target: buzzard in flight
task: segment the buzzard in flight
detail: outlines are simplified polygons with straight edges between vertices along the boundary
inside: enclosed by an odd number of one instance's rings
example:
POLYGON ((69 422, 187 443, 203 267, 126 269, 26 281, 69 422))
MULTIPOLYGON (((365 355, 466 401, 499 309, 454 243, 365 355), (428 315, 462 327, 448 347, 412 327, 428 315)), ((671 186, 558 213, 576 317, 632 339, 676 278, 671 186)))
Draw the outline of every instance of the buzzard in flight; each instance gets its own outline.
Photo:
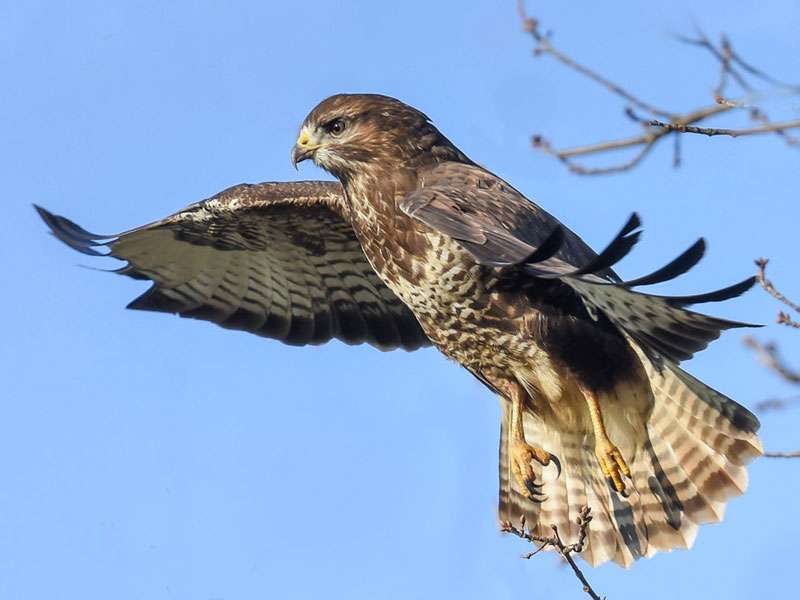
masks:
POLYGON ((686 373, 678 365, 728 329, 745 325, 689 311, 686 306, 736 297, 753 285, 753 278, 714 292, 692 296, 655 296, 633 290, 677 277, 698 263, 705 249, 702 239, 660 270, 623 282, 611 268, 638 241, 640 222, 635 214, 599 255, 554 218, 501 179, 476 164, 444 137, 423 113, 392 98, 376 95, 337 95, 324 100, 306 117, 291 156, 295 164, 310 158, 341 182, 268 183, 236 186, 159 221, 115 236, 94 235, 68 220, 36 207, 55 235, 72 248, 91 255, 106 253, 127 263, 117 272, 154 283, 130 308, 176 313, 298 345, 323 343, 335 337, 349 344, 368 343, 381 349, 415 349, 431 344, 466 368, 501 398, 504 414, 500 430, 500 521, 518 521, 523 515, 534 534, 548 535, 553 524, 568 536, 577 534, 576 518, 584 504, 594 511, 583 556, 593 566, 611 560, 625 566, 661 550, 692 546, 699 524, 722 520, 726 501, 747 487, 746 463, 763 452, 756 433, 760 423, 748 410, 686 373))

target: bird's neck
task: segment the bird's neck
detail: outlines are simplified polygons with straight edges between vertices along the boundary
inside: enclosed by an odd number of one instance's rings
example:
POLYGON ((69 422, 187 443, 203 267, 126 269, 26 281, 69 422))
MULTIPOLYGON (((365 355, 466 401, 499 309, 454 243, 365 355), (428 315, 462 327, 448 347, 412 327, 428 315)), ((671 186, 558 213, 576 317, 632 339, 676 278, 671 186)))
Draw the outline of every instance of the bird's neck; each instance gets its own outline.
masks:
MULTIPOLYGON (((429 135, 420 137, 417 141, 417 152, 397 155, 389 159, 372 160, 342 172, 334 173, 343 185, 353 227, 359 237, 384 235, 387 227, 402 229, 414 228, 413 220, 398 208, 403 198, 421 187, 424 174, 442 163, 451 162, 475 164, 436 129, 429 135)), ((382 156, 377 149, 372 155, 382 156)))
POLYGON ((402 167, 390 169, 377 167, 370 169, 365 169, 341 179, 345 192, 346 200, 353 218, 353 225, 357 230, 368 227, 369 223, 374 223, 380 220, 385 222, 388 217, 393 220, 399 212, 398 203, 400 199, 418 187, 419 177, 415 169, 402 167))

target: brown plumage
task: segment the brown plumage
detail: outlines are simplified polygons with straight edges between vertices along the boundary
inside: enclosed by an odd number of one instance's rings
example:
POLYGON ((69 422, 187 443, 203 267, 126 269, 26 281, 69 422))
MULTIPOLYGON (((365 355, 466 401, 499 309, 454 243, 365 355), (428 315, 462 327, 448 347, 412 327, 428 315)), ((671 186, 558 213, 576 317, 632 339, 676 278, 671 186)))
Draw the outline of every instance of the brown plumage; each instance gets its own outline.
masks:
POLYGON ((295 344, 317 344, 331 339, 411 350, 431 343, 465 367, 501 397, 504 412, 500 449, 500 520, 518 521, 523 515, 535 533, 547 535, 552 525, 572 536, 580 507, 588 503, 594 514, 583 558, 594 565, 611 560, 628 567, 636 558, 692 544, 699 524, 721 520, 726 500, 743 492, 747 484, 746 462, 762 453, 756 418, 749 411, 682 371, 677 365, 737 323, 687 311, 686 305, 732 298, 752 286, 752 279, 712 293, 688 297, 652 296, 631 289, 677 277, 697 263, 705 250, 701 240, 665 267, 632 281, 622 282, 611 268, 637 242, 639 222, 635 214, 604 251, 597 255, 582 240, 500 178, 473 163, 432 125, 424 114, 390 97, 371 95, 337 95, 322 102, 306 118, 292 156, 295 163, 311 158, 342 182, 272 183, 236 186, 162 220, 116 236, 97 236, 40 208, 39 212, 59 239, 80 251, 94 255, 99 245, 128 263, 119 273, 154 281, 154 286, 130 306, 204 319, 295 344))
POLYGON ((500 519, 516 521, 523 516, 538 534, 547 535, 552 524, 573 534, 579 508, 586 503, 595 511, 584 556, 592 565, 611 560, 626 566, 657 551, 691 546, 698 524, 721 519, 725 501, 746 488, 745 462, 763 452, 756 433, 758 422, 750 412, 683 372, 676 364, 704 348, 725 329, 744 325, 691 312, 686 305, 735 297, 753 284, 752 278, 717 292, 690 297, 660 297, 633 292, 631 287, 666 281, 686 271, 701 258, 704 247, 700 241, 667 266, 637 280, 622 283, 611 268, 637 242, 639 221, 635 214, 605 251, 596 255, 572 232, 501 179, 472 162, 432 125, 424 114, 392 98, 370 95, 337 95, 322 102, 306 117, 293 156, 296 161, 311 158, 342 181, 354 229, 369 261, 386 284, 413 311, 427 335, 441 351, 464 366, 505 399, 500 458, 500 519), (561 478, 549 464, 556 458, 564 468, 561 478))

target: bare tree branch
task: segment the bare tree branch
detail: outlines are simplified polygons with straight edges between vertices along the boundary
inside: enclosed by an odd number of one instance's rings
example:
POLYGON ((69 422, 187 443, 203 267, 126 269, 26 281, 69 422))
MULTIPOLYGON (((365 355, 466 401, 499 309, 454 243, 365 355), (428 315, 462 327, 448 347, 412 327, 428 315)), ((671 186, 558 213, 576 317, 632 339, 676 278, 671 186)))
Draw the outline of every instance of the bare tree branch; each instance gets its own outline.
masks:
POLYGON ((727 79, 728 75, 731 71, 730 62, 733 56, 732 48, 728 39, 724 34, 722 34, 720 46, 722 50, 720 64, 720 72, 719 81, 714 91, 715 100, 720 104, 723 99, 723 93, 727 86, 727 79))
MULTIPOLYGON (((777 348, 774 343, 763 344, 751 336, 743 338, 743 343, 749 348, 755 351, 759 361, 766 368, 776 374, 788 383, 800 385, 800 371, 795 370, 786 365, 779 356, 777 348)), ((774 400, 759 402, 762 409, 768 410, 785 408, 787 402, 791 400, 774 400)), ((765 452, 764 457, 781 458, 800 458, 800 451, 792 451, 788 452, 765 452)))
POLYGON ((732 48, 728 39, 723 33, 721 39, 719 50, 702 31, 697 31, 698 38, 691 38, 678 35, 674 37, 684 43, 705 48, 720 62, 720 77, 719 82, 714 91, 715 100, 721 104, 724 100, 724 94, 728 81, 727 76, 730 75, 744 91, 751 91, 752 87, 747 82, 731 65, 731 60, 733 56, 732 48))
POLYGON ((523 559, 529 559, 548 547, 554 548, 569 565, 583 586, 583 591, 594 600, 602 600, 600 596, 595 592, 573 558, 572 553, 581 553, 587 542, 588 526, 592 519, 591 510, 589 506, 583 506, 576 521, 579 528, 578 541, 566 545, 562 540, 556 526, 552 526, 553 536, 537 536, 526 529, 525 516, 522 517, 519 529, 510 522, 505 522, 502 526, 502 532, 511 533, 538 547, 535 551, 522 555, 523 559))
MULTIPOLYGON (((750 107, 750 113, 751 119, 756 122, 760 122, 765 124, 770 123, 769 118, 757 107, 750 107)), ((792 136, 784 130, 779 129, 774 132, 779 136, 782 137, 786 144, 792 146, 800 145, 800 138, 792 136)))
POLYGON ((800 119, 767 124, 761 126, 743 129, 715 128, 699 127, 670 123, 666 123, 656 120, 651 120, 646 123, 650 126, 664 128, 670 131, 681 133, 691 133, 700 134, 708 136, 716 136, 723 135, 733 137, 737 137, 751 135, 755 135, 770 132, 778 132, 785 133, 786 129, 800 128, 800 119))
POLYGON ((661 140, 671 135, 674 139, 672 164, 675 168, 682 163, 680 134, 738 137, 768 134, 779 135, 788 145, 800 146, 800 139, 788 135, 787 130, 800 129, 800 118, 771 123, 761 108, 751 105, 756 93, 744 74, 755 77, 791 94, 800 94, 800 86, 793 86, 781 82, 746 62, 735 52, 729 39, 723 34, 717 47, 700 31, 695 38, 676 36, 683 42, 707 49, 720 62, 719 79, 713 91, 715 104, 685 113, 666 110, 642 99, 553 46, 549 34, 541 33, 539 20, 527 15, 524 0, 517 0, 517 9, 524 29, 535 41, 534 56, 549 55, 562 64, 600 85, 630 104, 625 113, 631 116, 633 107, 648 113, 648 118, 631 117, 646 130, 639 135, 562 150, 555 148, 544 136, 537 134, 532 137, 532 145, 562 162, 571 172, 583 175, 594 175, 624 172, 635 168, 661 140), (750 118, 761 125, 745 128, 718 128, 699 126, 699 123, 733 109, 750 108, 750 118), (624 162, 602 167, 586 166, 575 161, 575 157, 600 154, 629 148, 638 148, 637 153, 624 162), (744 99, 732 100, 727 98, 725 93, 731 79, 748 95, 744 99))
POLYGON ((761 413, 765 413, 773 411, 779 411, 790 407, 790 405, 795 405, 800 403, 800 396, 792 396, 794 397, 782 398, 768 398, 760 401, 755 404, 755 410, 761 413))
POLYGON ((532 142, 534 146, 541 149, 546 153, 553 155, 566 165, 569 170, 575 173, 585 175, 610 174, 625 171, 633 168, 641 162, 652 149, 656 140, 665 134, 655 134, 600 144, 594 146, 578 148, 564 151, 557 151, 552 148, 548 141, 540 136, 534 136, 532 142), (626 162, 607 167, 587 167, 574 162, 571 157, 627 147, 630 146, 641 146, 639 152, 626 162))
POLYGON ((747 336, 742 340, 746 346, 755 352, 760 363, 766 368, 776 374, 785 381, 792 384, 800 384, 800 372, 787 366, 781 359, 778 352, 777 347, 774 343, 763 344, 752 336, 747 336))
POLYGON ((765 457, 776 458, 800 458, 800 451, 791 451, 789 452, 765 452, 764 455, 765 457))
MULTIPOLYGON (((698 30, 696 39, 683 36, 675 36, 682 42, 706 48, 721 64, 722 69, 727 67, 728 73, 732 75, 743 89, 747 90, 752 89, 743 77, 731 65, 732 61, 746 72, 776 87, 796 92, 800 91, 800 86, 786 83, 779 80, 758 69, 742 59, 733 49, 729 40, 725 34, 721 35, 719 50, 715 47, 705 34, 698 30)), ((725 77, 721 74, 721 85, 717 85, 720 95, 725 87, 725 77)))
MULTIPOLYGON (((800 305, 791 300, 778 290, 770 280, 766 278, 765 270, 769 260, 764 258, 758 258, 755 262, 758 267, 758 280, 763 289, 777 300, 790 308, 800 315, 800 305)), ((789 315, 782 311, 778 313, 777 323, 785 325, 795 328, 800 328, 800 322, 794 321, 789 315)))
POLYGON ((542 54, 548 54, 563 64, 600 84, 615 94, 630 102, 641 109, 664 118, 672 118, 673 114, 658 108, 640 99, 613 82, 574 60, 551 45, 549 38, 539 32, 539 23, 536 19, 528 17, 524 0, 518 0, 517 5, 518 13, 523 23, 523 29, 532 36, 537 43, 534 53, 537 55, 542 54))
MULTIPOLYGON (((750 335, 743 339, 743 343, 755 352, 760 363, 766 368, 771 371, 790 384, 800 385, 800 370, 789 367, 781 358, 775 343, 763 344, 750 335)), ((763 257, 754 261, 758 268, 757 278, 762 288, 774 298, 796 312, 800 314, 800 306, 780 292, 766 276, 766 267, 769 261, 763 257)), ((790 398, 788 399, 772 399, 763 401, 756 406, 761 410, 779 410, 785 408, 787 404, 800 398, 790 398)), ((791 319, 785 312, 781 311, 778 315, 777 323, 800 329, 800 323, 791 319)), ((800 458, 800 451, 791 451, 789 452, 766 452, 763 456, 779 458, 800 458)))

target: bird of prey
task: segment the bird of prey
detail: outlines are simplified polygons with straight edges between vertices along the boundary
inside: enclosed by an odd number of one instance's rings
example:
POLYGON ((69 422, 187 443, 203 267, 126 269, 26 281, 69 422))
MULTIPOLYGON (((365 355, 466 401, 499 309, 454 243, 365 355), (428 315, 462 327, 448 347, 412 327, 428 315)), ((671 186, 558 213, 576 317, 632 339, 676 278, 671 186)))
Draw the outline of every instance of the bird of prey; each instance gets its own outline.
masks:
POLYGON ((604 251, 595 254, 577 235, 496 175, 473 162, 441 133, 425 114, 395 99, 381 95, 343 94, 324 99, 306 118, 291 154, 294 165, 309 158, 340 181, 238 185, 159 221, 112 237, 92 234, 68 220, 37 208, 55 236, 79 251, 96 256, 100 247, 127 263, 118 272, 155 283, 129 307, 202 319, 298 345, 324 343, 332 338, 389 349, 413 350, 431 344, 468 370, 501 398, 499 518, 503 522, 525 520, 534 534, 549 535, 554 524, 563 535, 578 535, 576 519, 585 504, 594 512, 582 556, 593 566, 610 560, 627 567, 640 557, 693 544, 699 524, 722 520, 726 502, 747 488, 746 462, 763 453, 755 415, 678 367, 727 329, 746 325, 689 311, 686 306, 736 297, 754 284, 753 278, 714 292, 692 296, 657 296, 633 289, 678 277, 696 264, 705 251, 702 239, 654 273, 624 282, 612 268, 638 241, 640 222, 634 214, 604 251))

